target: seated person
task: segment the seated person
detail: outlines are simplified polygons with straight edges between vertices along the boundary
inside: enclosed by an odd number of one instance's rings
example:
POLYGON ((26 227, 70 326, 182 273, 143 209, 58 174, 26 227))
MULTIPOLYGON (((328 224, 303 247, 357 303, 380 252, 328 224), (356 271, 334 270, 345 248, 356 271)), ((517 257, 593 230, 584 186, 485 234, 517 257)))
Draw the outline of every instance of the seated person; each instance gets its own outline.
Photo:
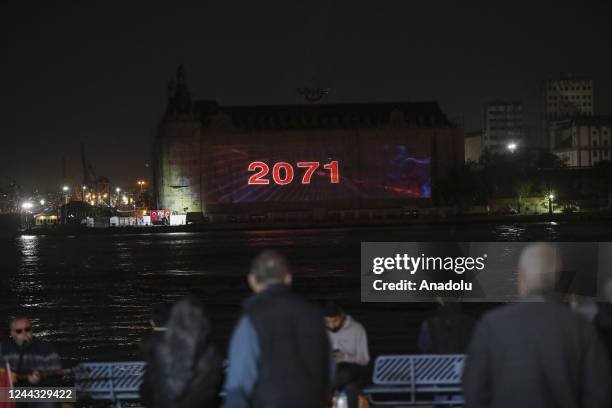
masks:
MULTIPOLYGON (((59 355, 50 344, 36 338, 33 334, 32 324, 28 317, 22 316, 17 316, 10 321, 10 338, 0 344, 0 361, 3 365, 7 363, 15 377, 13 385, 17 387, 43 387, 56 386, 62 375, 62 369, 59 355)), ((58 404, 43 402, 38 403, 32 403, 24 406, 49 407, 56 407, 58 404)))
POLYGON ((359 393, 368 376, 368 366, 370 359, 366 331, 362 325, 344 312, 337 304, 329 302, 325 307, 325 321, 331 345, 336 362, 336 371, 334 383, 334 388, 346 392, 349 408, 357 408, 359 401, 359 393))

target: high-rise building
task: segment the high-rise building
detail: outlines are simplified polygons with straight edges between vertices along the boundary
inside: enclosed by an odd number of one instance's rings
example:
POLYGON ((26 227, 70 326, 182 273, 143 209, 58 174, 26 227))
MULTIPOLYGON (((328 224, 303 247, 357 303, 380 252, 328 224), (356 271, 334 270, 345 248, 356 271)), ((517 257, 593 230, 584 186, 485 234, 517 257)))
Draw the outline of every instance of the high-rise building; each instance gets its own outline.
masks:
POLYGON ((493 152, 502 152, 506 151, 511 152, 515 149, 525 145, 525 130, 523 120, 523 105, 519 102, 494 101, 486 104, 483 109, 483 124, 482 128, 483 134, 483 148, 493 152))
POLYGON ((573 76, 572 74, 564 73, 559 78, 547 80, 544 87, 544 112, 546 133, 548 137, 548 144, 550 149, 554 150, 561 141, 557 139, 558 134, 557 127, 564 126, 563 122, 569 119, 594 115, 595 110, 594 97, 594 87, 593 80, 589 78, 573 76))
POLYGON ((562 74, 560 78, 547 80, 545 88, 545 115, 547 120, 552 121, 568 119, 578 116, 592 116, 594 112, 593 87, 593 79, 574 77, 570 74, 562 74))

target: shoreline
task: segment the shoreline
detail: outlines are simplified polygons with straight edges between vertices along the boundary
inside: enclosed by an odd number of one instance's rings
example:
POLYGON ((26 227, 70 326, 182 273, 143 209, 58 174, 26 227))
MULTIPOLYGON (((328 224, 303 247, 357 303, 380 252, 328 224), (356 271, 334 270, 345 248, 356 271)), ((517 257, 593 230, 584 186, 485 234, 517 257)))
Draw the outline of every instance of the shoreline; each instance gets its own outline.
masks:
POLYGON ((597 212, 585 212, 565 214, 561 213, 530 215, 467 215, 461 216, 406 218, 379 220, 356 219, 337 221, 271 222, 262 221, 254 222, 193 224, 177 226, 131 226, 96 228, 89 228, 81 226, 60 226, 48 228, 35 228, 12 231, 6 231, 1 235, 14 236, 32 235, 41 236, 50 235, 54 236, 85 235, 144 234, 182 233, 214 232, 219 231, 258 231, 321 229, 359 229, 393 227, 460 225, 473 224, 537 223, 546 222, 612 222, 612 211, 599 211, 597 212))

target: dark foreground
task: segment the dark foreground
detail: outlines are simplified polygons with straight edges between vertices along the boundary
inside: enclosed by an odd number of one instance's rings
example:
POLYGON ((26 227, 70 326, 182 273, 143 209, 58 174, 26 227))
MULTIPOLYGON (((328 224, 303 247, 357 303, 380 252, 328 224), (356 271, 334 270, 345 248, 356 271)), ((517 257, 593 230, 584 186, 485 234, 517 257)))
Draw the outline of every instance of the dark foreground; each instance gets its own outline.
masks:
MULTIPOLYGON (((607 241, 612 239, 612 223, 598 222, 495 224, 482 223, 476 224, 416 225, 399 227, 343 228, 242 231, 216 231, 193 233, 159 233, 49 236, 24 236, 4 239, 0 246, 0 316, 6 316, 18 308, 25 309, 33 318, 39 335, 57 345, 68 366, 82 360, 102 361, 138 359, 138 343, 147 330, 150 305, 161 301, 172 302, 190 292, 203 300, 214 325, 216 340, 224 351, 242 301, 249 293, 244 277, 253 256, 263 249, 273 247, 282 250, 295 266, 295 290, 313 301, 333 299, 344 305, 348 312, 364 323, 369 334, 371 354, 416 352, 416 337, 419 324, 432 308, 431 304, 361 304, 359 290, 359 258, 361 241, 524 241, 541 240, 574 241, 607 241)), ((476 316, 494 305, 469 304, 468 311, 476 316)))

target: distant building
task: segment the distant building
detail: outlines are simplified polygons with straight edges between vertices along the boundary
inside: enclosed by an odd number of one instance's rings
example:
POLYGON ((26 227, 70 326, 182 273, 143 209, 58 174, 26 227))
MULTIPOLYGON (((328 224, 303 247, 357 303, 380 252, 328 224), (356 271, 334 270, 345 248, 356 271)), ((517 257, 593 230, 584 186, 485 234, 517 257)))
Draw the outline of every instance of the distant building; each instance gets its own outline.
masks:
POLYGON ((464 141, 465 163, 471 163, 469 162, 478 163, 483 151, 483 131, 474 131, 466 134, 464 141))
POLYGON ((593 116, 595 111, 594 94, 594 84, 592 79, 584 77, 577 77, 570 74, 561 74, 559 78, 551 79, 545 82, 544 91, 544 113, 546 133, 548 137, 548 144, 549 148, 554 149, 559 142, 555 137, 558 126, 563 127, 566 120, 578 117, 593 116))
POLYGON ((59 221, 59 217, 56 210, 46 209, 42 212, 34 215, 33 217, 35 221, 35 226, 50 226, 57 225, 59 221))
POLYGON ((562 74, 560 78, 547 80, 545 88, 545 113, 547 120, 553 121, 567 119, 579 116, 592 116, 594 112, 593 85, 593 80, 588 78, 578 77, 574 77, 570 74, 562 74))
POLYGON ((363 209, 400 209, 406 206, 430 203, 434 198, 436 182, 450 174, 464 162, 464 139, 462 130, 453 125, 435 102, 407 102, 254 106, 223 106, 212 100, 193 101, 186 83, 184 69, 177 70, 176 81, 170 84, 167 110, 161 121, 155 145, 155 189, 157 208, 185 213, 206 213, 216 219, 236 219, 260 217, 319 217, 321 213, 331 217, 337 212, 347 210, 354 213, 363 209))
POLYGON ((606 116, 594 116, 569 119, 558 123, 553 133, 554 137, 558 142, 553 150, 554 154, 566 162, 568 167, 590 167, 600 161, 612 159, 611 147, 612 115, 606 116))
POLYGON ((0 214, 5 213, 16 213, 20 211, 20 190, 19 186, 14 183, 10 183, 9 185, 0 187, 0 214))
POLYGON ((483 148, 493 152, 502 152, 507 151, 509 145, 513 145, 519 147, 526 144, 525 132, 523 118, 523 105, 519 102, 494 101, 486 104, 483 109, 483 125, 482 129, 483 135, 483 148))

